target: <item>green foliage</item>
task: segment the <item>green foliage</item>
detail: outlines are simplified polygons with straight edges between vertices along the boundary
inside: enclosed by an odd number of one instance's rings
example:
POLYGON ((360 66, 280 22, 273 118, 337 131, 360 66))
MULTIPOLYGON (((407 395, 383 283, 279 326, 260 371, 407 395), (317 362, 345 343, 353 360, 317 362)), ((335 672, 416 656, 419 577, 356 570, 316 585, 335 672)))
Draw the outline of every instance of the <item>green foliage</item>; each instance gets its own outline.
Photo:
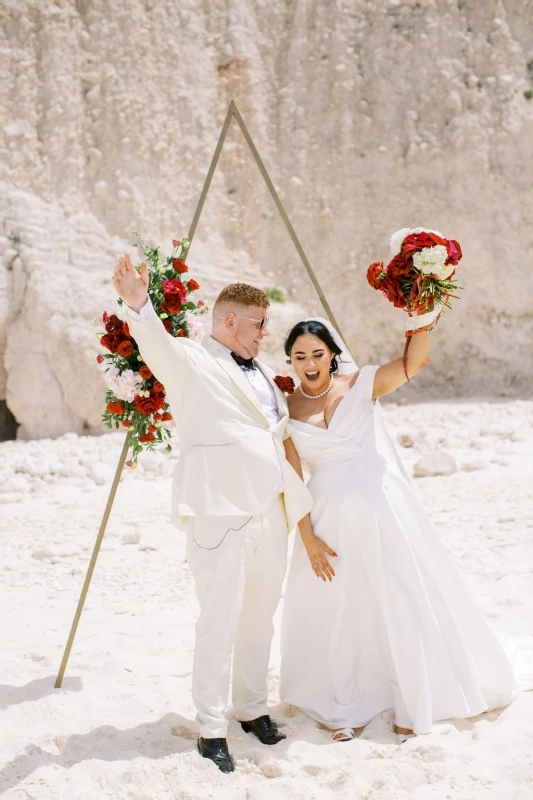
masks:
POLYGON ((525 91, 524 92, 524 97, 528 100, 529 100, 533 99, 533 90, 529 89, 525 91))
MULTIPOLYGON (((432 298, 446 307, 451 308, 450 298, 460 299, 457 295, 452 293, 465 287, 459 287, 456 280, 444 280, 431 278, 430 276, 424 276, 420 293, 420 303, 424 303, 430 298, 432 298)), ((412 280, 405 278, 400 278, 400 288, 407 299, 411 293, 413 285, 412 280)), ((428 311, 433 310, 435 304, 431 302, 431 306, 428 311)))
POLYGON ((264 291, 267 297, 274 302, 282 303, 287 302, 287 297, 281 289, 277 287, 271 287, 264 289, 264 291))
POLYGON ((452 293, 465 287, 460 287, 455 280, 450 281, 444 280, 435 280, 429 277, 425 277, 421 294, 421 301, 425 302, 428 297, 434 297, 436 301, 441 302, 443 306, 451 308, 450 298, 460 299, 457 295, 452 293))

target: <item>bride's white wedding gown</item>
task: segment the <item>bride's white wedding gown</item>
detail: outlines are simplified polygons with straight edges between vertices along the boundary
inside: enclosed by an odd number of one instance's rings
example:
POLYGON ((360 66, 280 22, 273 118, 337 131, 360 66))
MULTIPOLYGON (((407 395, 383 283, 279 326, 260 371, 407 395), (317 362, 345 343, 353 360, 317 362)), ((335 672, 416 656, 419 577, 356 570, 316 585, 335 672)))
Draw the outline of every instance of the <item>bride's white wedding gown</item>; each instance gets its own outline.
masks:
POLYGON ((372 403, 372 393, 376 366, 363 367, 355 384, 339 404, 327 430, 291 419, 290 432, 299 454, 312 474, 308 486, 314 498, 312 520, 315 534, 337 552, 338 558, 329 557, 337 575, 330 584, 316 578, 301 540, 297 534, 285 595, 282 632, 281 697, 332 729, 363 726, 385 709, 394 708, 396 724, 421 734, 430 732, 434 721, 468 717, 509 704, 518 692, 511 664, 496 637, 479 610, 433 528, 397 452, 379 403, 372 403))

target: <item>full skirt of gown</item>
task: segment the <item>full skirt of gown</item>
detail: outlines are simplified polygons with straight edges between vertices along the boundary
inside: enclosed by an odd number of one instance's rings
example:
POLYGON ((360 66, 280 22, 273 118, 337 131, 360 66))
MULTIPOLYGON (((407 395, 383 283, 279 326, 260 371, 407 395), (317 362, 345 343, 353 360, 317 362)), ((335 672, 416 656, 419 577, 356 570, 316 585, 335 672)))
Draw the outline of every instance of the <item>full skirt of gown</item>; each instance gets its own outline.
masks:
POLYGON ((518 691, 513 669, 496 636, 476 606, 471 595, 439 539, 402 464, 379 404, 371 401, 376 366, 363 367, 356 382, 338 406, 327 430, 291 420, 291 435, 302 460, 312 474, 308 485, 315 503, 311 514, 314 532, 339 555, 330 559, 337 575, 330 584, 316 578, 298 533, 286 586, 282 627, 280 696, 331 729, 363 726, 383 710, 394 708, 396 724, 421 734, 430 732, 434 721, 452 718, 465 718, 511 703, 518 691))

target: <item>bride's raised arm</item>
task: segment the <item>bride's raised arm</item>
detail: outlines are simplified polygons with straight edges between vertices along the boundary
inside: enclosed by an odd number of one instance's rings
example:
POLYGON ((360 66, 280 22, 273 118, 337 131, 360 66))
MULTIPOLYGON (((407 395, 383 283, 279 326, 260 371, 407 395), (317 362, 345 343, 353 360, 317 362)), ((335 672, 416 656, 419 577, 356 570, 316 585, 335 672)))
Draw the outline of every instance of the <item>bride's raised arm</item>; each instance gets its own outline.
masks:
POLYGON ((427 328, 427 330, 421 330, 412 336, 404 363, 403 357, 394 360, 383 365, 376 371, 373 390, 373 399, 377 399, 382 396, 391 393, 407 382, 406 372, 410 379, 426 366, 432 336, 431 335, 433 329, 431 325, 441 312, 440 306, 436 311, 412 318, 414 327, 410 329, 427 328))

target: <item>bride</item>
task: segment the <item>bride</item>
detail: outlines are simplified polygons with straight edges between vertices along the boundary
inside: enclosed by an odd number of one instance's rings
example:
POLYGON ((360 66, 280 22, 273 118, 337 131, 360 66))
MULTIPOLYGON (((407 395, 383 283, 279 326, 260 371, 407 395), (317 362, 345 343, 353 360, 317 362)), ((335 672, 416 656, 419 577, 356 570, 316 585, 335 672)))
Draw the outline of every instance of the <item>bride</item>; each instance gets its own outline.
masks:
MULTIPOLYGON (((285 350, 301 383, 288 399, 291 421, 287 451, 296 469, 301 469, 298 456, 312 474, 308 486, 315 500, 311 517, 301 523, 288 578, 284 604, 280 693, 284 701, 295 705, 329 729, 337 742, 353 739, 355 730, 389 707, 395 710, 395 732, 403 736, 429 733, 435 720, 470 717, 511 703, 518 691, 511 664, 440 542, 396 450, 378 399, 406 383, 402 358, 380 366, 357 367, 330 323, 316 319, 297 323, 286 340, 285 350)), ((431 336, 425 331, 413 336, 406 360, 409 377, 419 372, 426 363, 431 336)), ((420 326, 433 322, 427 313, 418 318, 420 326)))

